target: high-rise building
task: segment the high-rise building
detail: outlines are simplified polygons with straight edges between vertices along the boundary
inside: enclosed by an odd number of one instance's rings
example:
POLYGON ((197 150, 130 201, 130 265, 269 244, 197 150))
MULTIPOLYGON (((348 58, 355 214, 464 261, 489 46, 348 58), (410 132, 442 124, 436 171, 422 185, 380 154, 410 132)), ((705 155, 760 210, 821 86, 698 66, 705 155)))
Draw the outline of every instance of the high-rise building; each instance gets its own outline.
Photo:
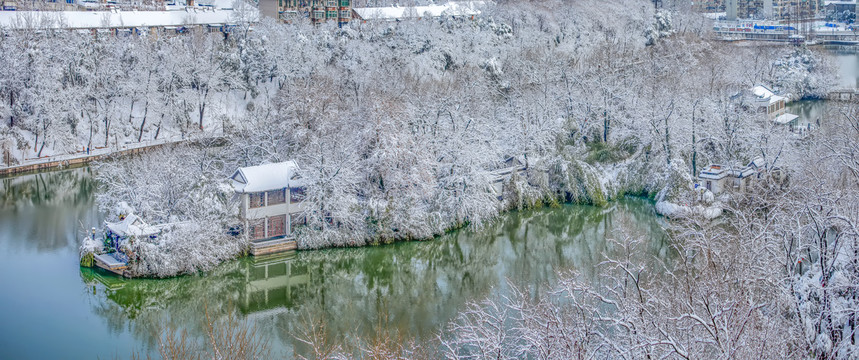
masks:
POLYGON ((739 18, 744 19, 756 18, 761 19, 773 19, 777 20, 790 19, 806 19, 816 16, 822 8, 822 0, 700 0, 694 2, 694 7, 697 11, 706 12, 718 12, 725 11, 727 19, 734 20, 739 18))
POLYGON ((352 0, 259 0, 259 6, 260 12, 264 15, 276 18, 282 21, 293 21, 297 19, 309 18, 315 24, 331 21, 335 21, 341 26, 346 24, 352 19, 352 0))

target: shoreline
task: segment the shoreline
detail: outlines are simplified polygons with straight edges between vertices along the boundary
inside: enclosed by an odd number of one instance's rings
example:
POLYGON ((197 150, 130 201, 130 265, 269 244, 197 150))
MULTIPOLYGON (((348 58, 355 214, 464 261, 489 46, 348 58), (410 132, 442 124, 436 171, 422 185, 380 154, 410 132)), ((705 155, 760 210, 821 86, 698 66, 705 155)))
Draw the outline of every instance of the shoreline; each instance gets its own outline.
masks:
POLYGON ((180 139, 167 139, 143 141, 136 143, 125 144, 119 148, 99 148, 93 149, 88 153, 83 152, 71 154, 59 155, 26 160, 22 163, 11 166, 0 166, 0 178, 31 174, 63 169, 80 167, 91 162, 114 156, 122 156, 139 154, 154 149, 159 148, 164 146, 209 139, 218 139, 222 137, 222 134, 208 134, 204 132, 199 136, 191 136, 180 139))
MULTIPOLYGON (((566 206, 585 206, 603 209, 610 209, 614 205, 626 198, 646 202, 655 217, 671 221, 669 217, 660 213, 656 209, 657 202, 648 194, 629 192, 611 197, 602 205, 592 202, 577 202, 573 201, 549 203, 543 201, 539 201, 530 206, 519 208, 512 208, 501 211, 490 223, 496 221, 503 216, 522 211, 543 211, 560 208, 566 206)), ((410 243, 435 241, 444 236, 460 231, 467 230, 470 226, 467 222, 456 226, 448 228, 443 233, 424 238, 392 239, 373 241, 368 241, 362 245, 331 246, 312 248, 299 248, 277 253, 263 255, 258 257, 274 256, 304 252, 331 251, 329 250, 370 248, 410 243)), ((96 271, 103 275, 126 279, 141 279, 162 280, 175 279, 190 276, 204 276, 209 272, 222 265, 232 261, 239 261, 243 259, 251 259, 257 257, 248 251, 242 251, 234 257, 221 261, 211 269, 201 270, 194 273, 181 273, 163 277, 148 275, 133 275, 130 267, 124 270, 121 274, 96 266, 94 262, 91 267, 80 264, 81 269, 86 268, 96 271)))

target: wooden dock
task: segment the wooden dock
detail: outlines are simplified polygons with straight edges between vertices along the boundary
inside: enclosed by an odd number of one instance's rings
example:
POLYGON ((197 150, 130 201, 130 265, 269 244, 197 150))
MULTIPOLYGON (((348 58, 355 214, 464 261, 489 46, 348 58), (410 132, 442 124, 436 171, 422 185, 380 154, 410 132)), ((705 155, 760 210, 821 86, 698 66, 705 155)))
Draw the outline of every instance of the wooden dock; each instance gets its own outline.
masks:
POLYGON ((292 238, 279 238, 277 239, 272 239, 257 241, 252 241, 250 244, 250 251, 251 255, 257 256, 271 254, 293 250, 297 249, 297 242, 292 238))
POLYGON ((123 261, 118 260, 111 254, 94 254, 95 265, 101 268, 119 275, 123 275, 124 272, 127 268, 127 263, 123 261))

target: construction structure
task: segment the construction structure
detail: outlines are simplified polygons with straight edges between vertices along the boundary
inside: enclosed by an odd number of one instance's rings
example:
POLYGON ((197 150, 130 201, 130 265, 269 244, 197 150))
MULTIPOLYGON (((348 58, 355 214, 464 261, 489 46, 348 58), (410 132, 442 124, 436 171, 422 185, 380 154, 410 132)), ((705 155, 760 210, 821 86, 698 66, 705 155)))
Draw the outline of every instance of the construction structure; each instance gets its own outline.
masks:
POLYGON ((352 0, 259 0, 259 10, 262 15, 270 17, 286 22, 290 22, 302 19, 309 19, 314 24, 318 24, 328 22, 335 22, 340 26, 348 24, 352 18, 352 0))

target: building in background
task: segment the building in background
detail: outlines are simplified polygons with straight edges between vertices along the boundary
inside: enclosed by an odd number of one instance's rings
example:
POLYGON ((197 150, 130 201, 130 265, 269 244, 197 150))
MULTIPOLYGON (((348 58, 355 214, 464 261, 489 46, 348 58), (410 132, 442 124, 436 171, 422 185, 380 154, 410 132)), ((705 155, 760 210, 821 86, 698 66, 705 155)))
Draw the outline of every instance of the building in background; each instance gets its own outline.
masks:
POLYGON ((309 19, 312 23, 317 24, 331 21, 336 23, 341 26, 348 24, 352 18, 352 0, 259 0, 259 10, 262 15, 288 22, 298 19, 309 19))
POLYGON ((825 1, 825 8, 828 12, 835 13, 842 13, 848 11, 853 13, 857 13, 857 3, 859 3, 855 0, 840 0, 836 1, 825 1))
POLYGON ((817 16, 823 8, 824 5, 822 0, 701 0, 693 2, 693 7, 696 11, 713 13, 714 12, 725 12, 725 16, 729 20, 744 19, 763 19, 786 20, 810 19, 817 16))
POLYGON ((767 114, 768 118, 773 119, 785 114, 786 110, 786 105, 787 97, 776 95, 774 91, 767 87, 762 85, 759 85, 749 89, 749 96, 756 109, 756 111, 767 114))

